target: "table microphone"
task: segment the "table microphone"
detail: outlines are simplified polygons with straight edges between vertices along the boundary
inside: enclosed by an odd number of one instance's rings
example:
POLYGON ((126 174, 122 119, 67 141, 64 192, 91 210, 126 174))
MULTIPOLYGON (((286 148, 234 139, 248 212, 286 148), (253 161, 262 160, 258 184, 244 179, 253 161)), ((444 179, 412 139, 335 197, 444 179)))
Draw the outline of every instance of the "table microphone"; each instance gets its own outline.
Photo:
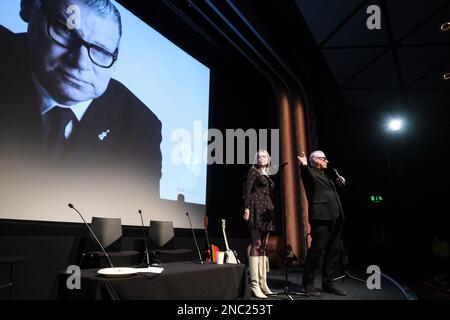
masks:
POLYGON ((141 228, 145 243, 145 257, 147 265, 147 267, 150 267, 150 261, 148 247, 147 242, 147 238, 145 234, 144 227, 145 229, 142 215, 142 211, 139 209, 138 211, 140 215, 141 219, 142 228, 141 228))
POLYGON ((72 209, 76 211, 80 216, 94 238, 102 250, 106 257, 112 269, 114 267, 109 256, 104 248, 98 239, 95 234, 92 230, 89 225, 85 220, 79 211, 74 207, 72 203, 69 203, 68 206, 72 209))
POLYGON ((201 263, 203 264, 203 261, 201 253, 197 243, 196 237, 193 229, 189 214, 190 213, 186 212, 186 216, 187 216, 189 220, 190 226, 193 236, 196 248, 199 256, 200 262, 201 263))

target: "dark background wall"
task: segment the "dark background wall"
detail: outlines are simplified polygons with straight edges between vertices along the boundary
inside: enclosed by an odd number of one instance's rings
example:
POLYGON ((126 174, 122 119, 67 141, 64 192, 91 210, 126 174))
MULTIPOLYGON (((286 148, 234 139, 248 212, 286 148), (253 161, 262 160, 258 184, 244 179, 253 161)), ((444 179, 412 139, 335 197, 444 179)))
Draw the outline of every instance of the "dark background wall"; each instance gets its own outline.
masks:
POLYGON ((448 182, 449 176, 447 165, 449 163, 448 138, 449 113, 442 109, 408 110, 408 124, 403 132, 396 134, 388 133, 385 127, 387 110, 370 111, 366 109, 346 108, 340 105, 339 112, 324 115, 320 120, 322 125, 319 129, 319 139, 321 146, 328 154, 333 164, 348 181, 347 188, 342 195, 347 216, 345 232, 346 246, 350 253, 350 261, 357 265, 378 264, 387 272, 402 278, 421 279, 429 275, 433 267, 432 250, 432 239, 435 234, 442 239, 448 239, 449 209, 447 201, 449 190, 448 182), (380 195, 385 199, 381 204, 375 204, 370 201, 370 195, 380 195))

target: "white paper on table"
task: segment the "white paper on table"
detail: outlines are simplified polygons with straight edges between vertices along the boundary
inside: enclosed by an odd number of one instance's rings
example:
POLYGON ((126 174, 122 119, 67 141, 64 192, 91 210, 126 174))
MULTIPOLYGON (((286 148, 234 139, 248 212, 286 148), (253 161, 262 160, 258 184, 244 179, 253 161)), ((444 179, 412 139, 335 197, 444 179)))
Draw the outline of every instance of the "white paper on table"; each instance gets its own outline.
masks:
POLYGON ((149 267, 145 268, 136 268, 137 273, 154 273, 158 274, 163 272, 164 268, 162 267, 149 267))

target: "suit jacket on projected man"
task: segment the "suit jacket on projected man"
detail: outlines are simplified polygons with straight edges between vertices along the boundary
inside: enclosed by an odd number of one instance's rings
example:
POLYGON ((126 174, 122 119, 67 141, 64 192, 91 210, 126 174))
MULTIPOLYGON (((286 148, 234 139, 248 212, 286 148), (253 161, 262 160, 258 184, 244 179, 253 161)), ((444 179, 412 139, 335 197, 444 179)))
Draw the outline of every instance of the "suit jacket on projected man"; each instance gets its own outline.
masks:
MULTIPOLYGON (((63 164, 63 168, 79 169, 85 171, 111 168, 123 172, 130 172, 150 182, 152 188, 159 197, 159 186, 162 158, 160 148, 161 138, 161 122, 154 113, 118 81, 111 79, 107 89, 103 95, 92 101, 80 122, 76 124, 56 164, 63 164)), ((45 159, 44 142, 38 98, 29 65, 26 34, 14 34, 0 26, 0 40, 2 47, 0 54, 0 114, 0 142, 3 155, 8 152, 11 156, 26 157, 37 161, 45 159)))

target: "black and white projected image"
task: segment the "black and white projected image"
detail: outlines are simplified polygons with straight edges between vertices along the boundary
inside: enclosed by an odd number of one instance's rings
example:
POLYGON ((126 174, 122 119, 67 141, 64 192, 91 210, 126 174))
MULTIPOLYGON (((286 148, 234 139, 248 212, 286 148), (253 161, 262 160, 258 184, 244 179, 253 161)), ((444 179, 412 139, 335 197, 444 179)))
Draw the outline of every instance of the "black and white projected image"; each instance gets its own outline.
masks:
POLYGON ((139 224, 138 208, 148 213, 148 217, 172 220, 175 226, 187 226, 184 210, 192 211, 196 227, 201 227, 206 190, 206 164, 200 164, 193 170, 189 164, 174 163, 170 156, 175 144, 171 139, 171 133, 180 128, 192 129, 193 124, 200 121, 207 128, 209 101, 209 69, 190 56, 114 1, 102 0, 13 0, 0 3, 0 41, 5 49, 0 51, 0 149, 0 164, 2 172, 0 218, 63 221, 78 221, 77 217, 68 215, 65 208, 70 201, 85 209, 87 215, 121 217, 124 224, 139 224), (185 200, 183 209, 177 201, 181 193, 185 200))

